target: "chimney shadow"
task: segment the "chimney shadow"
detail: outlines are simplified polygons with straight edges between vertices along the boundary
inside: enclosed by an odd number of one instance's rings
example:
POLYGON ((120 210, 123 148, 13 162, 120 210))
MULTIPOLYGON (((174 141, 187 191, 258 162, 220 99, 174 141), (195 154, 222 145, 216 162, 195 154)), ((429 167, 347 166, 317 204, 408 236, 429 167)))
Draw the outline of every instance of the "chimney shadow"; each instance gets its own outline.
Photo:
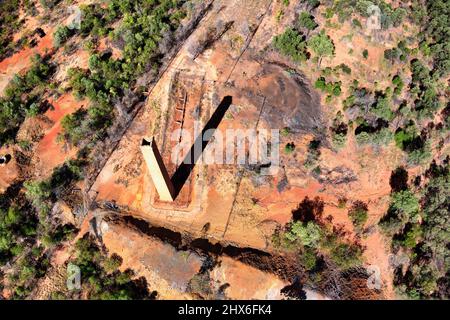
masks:
POLYGON ((232 96, 225 96, 214 112, 210 119, 203 129, 201 133, 197 137, 186 156, 171 178, 171 181, 174 187, 174 191, 173 198, 175 199, 188 179, 190 174, 195 167, 196 163, 202 154, 211 139, 213 135, 210 136, 207 140, 203 141, 204 134, 209 130, 216 130, 218 126, 222 120, 226 112, 229 108, 232 103, 232 96), (200 153, 198 149, 196 153, 196 147, 202 151, 200 153))

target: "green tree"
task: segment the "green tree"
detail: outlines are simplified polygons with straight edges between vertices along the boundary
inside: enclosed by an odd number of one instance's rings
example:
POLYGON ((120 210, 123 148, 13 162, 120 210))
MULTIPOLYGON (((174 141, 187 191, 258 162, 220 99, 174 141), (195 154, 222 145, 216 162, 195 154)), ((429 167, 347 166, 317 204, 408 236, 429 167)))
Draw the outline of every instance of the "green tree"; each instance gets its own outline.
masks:
POLYGON ((292 58, 295 62, 299 62, 307 60, 306 48, 306 44, 301 34, 292 28, 287 28, 283 34, 274 37, 273 42, 274 47, 280 51, 283 54, 292 58))
POLYGON ((70 260, 81 268, 82 286, 81 290, 88 299, 97 300, 118 300, 141 299, 146 299, 150 298, 148 290, 140 285, 139 280, 132 280, 134 273, 129 269, 123 272, 118 269, 122 262, 122 258, 114 254, 110 258, 100 249, 93 238, 86 236, 76 242, 75 247, 75 256, 70 260))
POLYGON ((65 43, 67 41, 71 34, 71 30, 66 26, 59 26, 56 31, 55 31, 53 40, 54 44, 55 47, 59 47, 65 43))
POLYGON ((418 200, 413 193, 409 190, 405 190, 394 193, 391 197, 391 204, 392 208, 402 212, 408 217, 411 217, 419 212, 419 204, 418 200))
POLYGON ((379 97, 377 100, 376 104, 374 106, 371 110, 375 115, 382 119, 387 121, 391 121, 393 117, 393 111, 392 113, 390 102, 388 97, 379 97))
MULTIPOLYGON (((400 276, 395 280, 395 285, 409 296, 418 299, 428 298, 449 299, 449 291, 448 273, 449 267, 448 261, 449 251, 448 244, 450 240, 450 231, 448 227, 450 223, 449 199, 450 181, 450 171, 445 159, 440 166, 434 160, 424 175, 428 182, 421 191, 420 207, 422 219, 420 223, 412 222, 408 223, 402 234, 398 235, 394 238, 396 244, 400 244, 405 252, 409 252, 411 261, 407 271, 404 276, 400 276)), ((411 199, 411 195, 402 197, 410 200, 404 201, 398 207, 411 207, 406 211, 416 212, 416 201, 411 199), (403 203, 412 203, 407 206, 403 203)))
POLYGON ((334 52, 335 48, 333 42, 330 38, 330 37, 326 35, 324 31, 322 30, 319 34, 315 35, 309 39, 308 43, 308 47, 314 52, 317 58, 318 62, 318 67, 320 67, 323 57, 330 57, 334 55, 334 52))
POLYGON ((320 1, 318 0, 308 0, 306 1, 308 5, 310 10, 312 10, 316 8, 320 5, 320 1))
POLYGON ((27 181, 24 183, 26 196, 33 204, 37 208, 41 208, 46 200, 48 200, 51 195, 51 186, 48 181, 42 180, 44 181, 27 181))
POLYGON ((364 202, 358 201, 357 201, 351 206, 353 207, 349 210, 348 215, 354 226, 357 232, 361 231, 367 221, 368 217, 368 211, 367 206, 364 202))
POLYGON ((359 246, 346 243, 340 243, 335 247, 331 250, 330 254, 331 260, 335 263, 341 268, 345 270, 359 265, 361 264, 362 256, 362 250, 359 246))
POLYGON ((305 28, 309 31, 316 29, 318 25, 317 24, 315 21, 313 16, 306 12, 301 12, 298 21, 300 27, 305 28))
POLYGON ((370 16, 369 7, 373 6, 375 4, 371 1, 363 0, 358 0, 355 7, 358 13, 363 16, 365 17, 369 17, 370 16))
POLYGON ((302 245, 307 247, 316 248, 319 244, 322 235, 320 227, 315 223, 311 221, 305 224, 300 221, 295 221, 297 222, 293 222, 288 231, 285 235, 288 240, 293 242, 300 239, 302 245))
POLYGON ((367 61, 369 53, 367 49, 364 49, 362 54, 365 60, 366 59, 367 61))

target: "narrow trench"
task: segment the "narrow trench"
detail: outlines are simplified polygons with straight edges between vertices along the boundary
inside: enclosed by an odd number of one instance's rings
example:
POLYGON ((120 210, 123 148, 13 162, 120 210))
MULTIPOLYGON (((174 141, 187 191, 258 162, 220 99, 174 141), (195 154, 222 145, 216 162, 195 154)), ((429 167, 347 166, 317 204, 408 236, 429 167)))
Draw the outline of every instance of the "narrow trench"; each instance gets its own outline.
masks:
POLYGON ((179 232, 174 231, 163 227, 154 226, 144 220, 129 216, 116 217, 130 226, 149 236, 171 245, 178 250, 186 251, 187 250, 193 251, 205 258, 217 258, 224 255, 265 272, 273 274, 290 283, 294 282, 305 277, 304 271, 293 256, 270 253, 252 248, 244 248, 231 245, 223 245, 219 243, 212 244, 208 239, 202 238, 190 239, 179 232))
POLYGON ((144 220, 128 215, 119 215, 113 214, 105 217, 106 221, 120 222, 150 237, 171 245, 177 250, 194 252, 204 258, 204 264, 199 272, 199 274, 212 270, 218 262, 220 257, 226 256, 264 272, 272 274, 289 284, 280 291, 287 297, 298 299, 306 299, 305 289, 309 288, 313 291, 333 299, 366 299, 376 294, 365 287, 368 274, 360 268, 350 269, 344 272, 336 269, 328 269, 323 263, 317 268, 324 268, 322 274, 324 278, 319 287, 311 288, 307 285, 309 276, 303 268, 294 254, 271 253, 248 247, 239 247, 229 244, 213 243, 204 238, 193 239, 182 233, 163 227, 155 226, 144 220), (359 281, 363 286, 353 286, 352 280, 359 281))

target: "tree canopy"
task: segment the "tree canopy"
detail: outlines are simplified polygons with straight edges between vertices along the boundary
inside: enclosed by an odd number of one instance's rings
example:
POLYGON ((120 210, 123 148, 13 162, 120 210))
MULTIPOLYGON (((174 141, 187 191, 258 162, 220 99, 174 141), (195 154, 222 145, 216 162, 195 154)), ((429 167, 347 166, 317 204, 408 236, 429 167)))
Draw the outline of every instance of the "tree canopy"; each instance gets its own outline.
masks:
POLYGON ((316 56, 318 60, 318 65, 320 66, 323 57, 330 57, 334 55, 334 51, 335 49, 333 41, 330 38, 323 30, 321 32, 316 35, 312 36, 308 41, 308 47, 313 51, 316 56))

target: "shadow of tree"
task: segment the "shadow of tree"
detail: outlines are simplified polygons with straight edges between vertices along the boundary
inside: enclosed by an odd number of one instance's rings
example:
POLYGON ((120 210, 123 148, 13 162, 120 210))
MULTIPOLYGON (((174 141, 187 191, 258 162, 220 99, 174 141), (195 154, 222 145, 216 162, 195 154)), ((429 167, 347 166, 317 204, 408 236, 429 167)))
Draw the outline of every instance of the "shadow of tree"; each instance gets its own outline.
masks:
POLYGON ((297 208, 292 211, 293 219, 295 221, 301 221, 305 223, 312 221, 321 221, 324 209, 324 202, 319 197, 315 197, 312 201, 309 197, 305 197, 303 201, 299 204, 297 208))
POLYGON ((408 188, 408 174, 407 170, 404 169, 404 167, 398 167, 398 168, 393 171, 392 171, 390 179, 390 184, 392 191, 393 192, 397 192, 405 190, 408 188))

